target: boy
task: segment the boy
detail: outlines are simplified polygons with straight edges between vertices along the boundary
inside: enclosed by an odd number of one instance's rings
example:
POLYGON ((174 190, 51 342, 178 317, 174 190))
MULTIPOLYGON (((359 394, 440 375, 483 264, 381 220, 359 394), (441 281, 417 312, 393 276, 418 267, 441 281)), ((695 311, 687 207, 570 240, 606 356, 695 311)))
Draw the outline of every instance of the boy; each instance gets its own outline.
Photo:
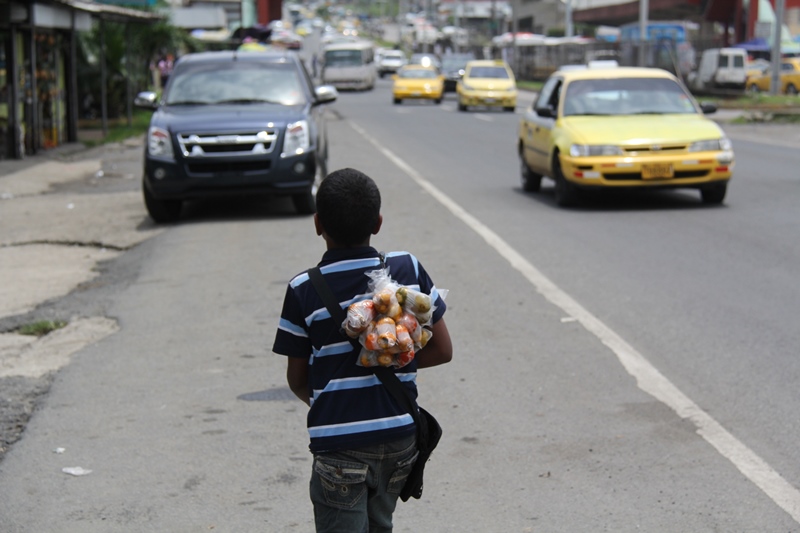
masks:
MULTIPOLYGON (((400 491, 416 459, 415 425, 409 413, 400 406, 370 368, 356 365, 359 353, 332 318, 305 272, 291 280, 287 289, 273 351, 288 356, 287 380, 292 391, 310 407, 307 422, 314 460, 310 489, 317 532, 333 533, 392 532, 392 517, 400 491)), ((347 168, 332 173, 323 180, 316 197, 317 209, 314 219, 316 233, 326 241, 327 249, 319 265, 324 277, 342 308, 365 297, 369 290, 367 272, 380 268, 380 253, 370 245, 370 236, 379 233, 382 222, 380 193, 374 181, 360 171, 347 168)), ((443 317, 446 307, 428 274, 414 256, 406 252, 387 253, 385 263, 393 280, 431 295, 435 307, 432 320, 432 338, 408 365, 394 371, 415 398, 417 394, 415 378, 417 369, 448 363, 452 357, 452 344, 443 317)))

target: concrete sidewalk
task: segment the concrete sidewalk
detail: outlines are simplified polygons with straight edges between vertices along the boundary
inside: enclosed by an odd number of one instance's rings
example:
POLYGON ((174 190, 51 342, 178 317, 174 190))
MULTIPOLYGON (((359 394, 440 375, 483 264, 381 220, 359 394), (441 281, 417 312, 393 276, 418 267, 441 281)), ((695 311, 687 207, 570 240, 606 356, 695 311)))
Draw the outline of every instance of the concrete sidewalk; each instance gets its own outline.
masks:
POLYGON ((0 280, 0 379, 4 394, 0 401, 0 457, 19 436, 41 390, 46 390, 55 371, 68 363, 71 355, 118 329, 115 321, 80 306, 56 308, 54 304, 76 289, 91 283, 98 275, 101 263, 117 258, 124 251, 162 231, 148 220, 142 201, 139 182, 143 139, 132 139, 125 142, 89 149, 80 144, 66 145, 26 159, 0 162, 0 280), (63 321, 68 326, 41 338, 15 333, 20 326, 44 320, 63 321))

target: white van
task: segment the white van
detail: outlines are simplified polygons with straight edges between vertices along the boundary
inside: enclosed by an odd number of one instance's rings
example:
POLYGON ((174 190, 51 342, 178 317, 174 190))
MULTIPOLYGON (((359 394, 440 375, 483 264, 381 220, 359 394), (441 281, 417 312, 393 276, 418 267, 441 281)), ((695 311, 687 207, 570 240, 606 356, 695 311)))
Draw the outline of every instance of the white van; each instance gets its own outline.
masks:
POLYGON ((331 85, 339 89, 372 90, 375 86, 377 74, 377 68, 375 60, 375 47, 372 42, 363 40, 351 42, 340 42, 327 45, 323 50, 321 79, 324 85, 331 85))
POLYGON ((700 92, 718 89, 731 89, 744 91, 747 77, 746 63, 747 59, 746 50, 739 48, 717 48, 705 50, 702 54, 700 64, 697 70, 688 76, 687 83, 691 90, 700 92))

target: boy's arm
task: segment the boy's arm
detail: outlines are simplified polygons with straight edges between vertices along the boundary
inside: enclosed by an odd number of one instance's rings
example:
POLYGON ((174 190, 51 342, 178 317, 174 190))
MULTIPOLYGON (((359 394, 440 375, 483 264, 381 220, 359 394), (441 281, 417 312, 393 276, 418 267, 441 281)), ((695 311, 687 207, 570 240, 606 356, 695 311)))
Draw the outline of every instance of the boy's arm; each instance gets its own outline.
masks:
POLYGON ((415 357, 418 368, 424 368, 431 367, 450 362, 452 358, 452 345, 448 329, 443 318, 431 325, 431 330, 433 334, 430 340, 423 349, 418 352, 415 357))
POLYGON ((292 392, 301 400, 305 403, 310 406, 309 389, 308 381, 309 377, 308 362, 306 359, 298 357, 288 357, 287 377, 287 381, 292 392))

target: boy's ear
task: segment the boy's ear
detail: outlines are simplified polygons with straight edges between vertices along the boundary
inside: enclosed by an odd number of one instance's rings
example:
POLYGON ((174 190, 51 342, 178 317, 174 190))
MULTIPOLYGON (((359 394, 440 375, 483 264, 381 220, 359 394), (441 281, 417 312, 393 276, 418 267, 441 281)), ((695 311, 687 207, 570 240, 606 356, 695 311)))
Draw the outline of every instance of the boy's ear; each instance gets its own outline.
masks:
POLYGON ((382 225, 382 221, 383 221, 382 215, 379 215, 378 221, 377 222, 373 230, 372 229, 372 234, 374 235, 378 234, 382 225))
POLYGON ((316 234, 321 237, 323 233, 323 229, 319 221, 318 215, 316 212, 313 217, 316 234))

